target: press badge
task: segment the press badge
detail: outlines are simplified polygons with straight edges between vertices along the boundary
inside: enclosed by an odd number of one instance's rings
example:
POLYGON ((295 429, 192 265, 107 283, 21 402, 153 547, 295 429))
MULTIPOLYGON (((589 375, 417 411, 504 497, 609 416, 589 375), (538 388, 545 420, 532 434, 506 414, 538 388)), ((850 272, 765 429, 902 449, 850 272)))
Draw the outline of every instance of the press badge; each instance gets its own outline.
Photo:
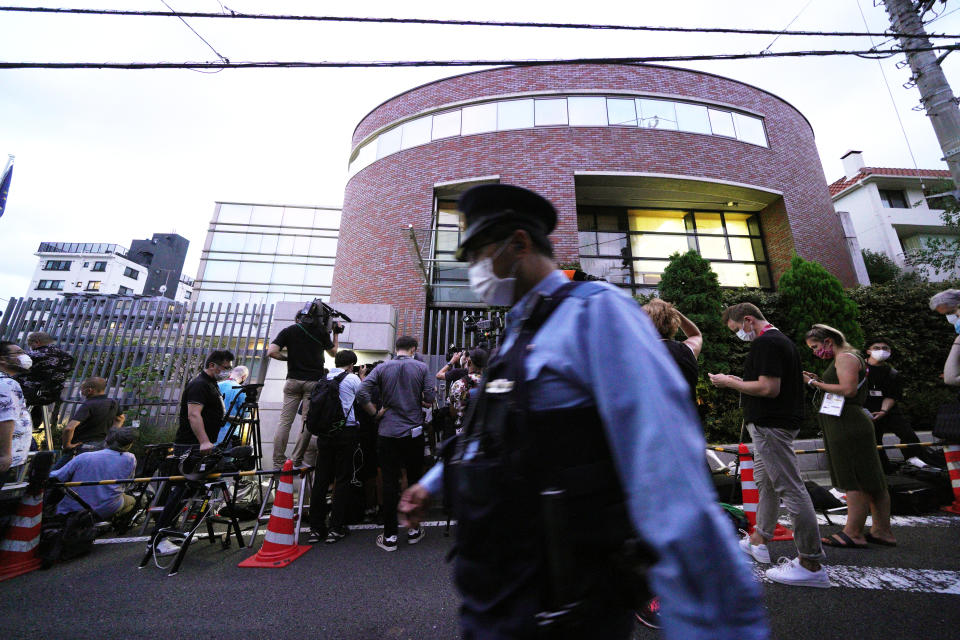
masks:
POLYGON ((878 397, 882 397, 884 395, 883 394, 882 390, 870 390, 869 393, 870 396, 878 397))
POLYGON ((836 416, 840 416, 842 412, 845 402, 845 397, 839 394, 825 393, 819 411, 822 414, 836 416))

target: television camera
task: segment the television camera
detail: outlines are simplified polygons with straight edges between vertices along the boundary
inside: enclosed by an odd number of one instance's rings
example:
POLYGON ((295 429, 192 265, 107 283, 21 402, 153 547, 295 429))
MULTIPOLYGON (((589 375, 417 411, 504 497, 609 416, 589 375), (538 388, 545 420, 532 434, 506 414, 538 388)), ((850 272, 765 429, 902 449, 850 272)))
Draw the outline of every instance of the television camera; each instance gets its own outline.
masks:
POLYGON ((351 322, 350 318, 345 314, 335 309, 318 298, 305 304, 295 317, 295 322, 310 332, 324 331, 329 335, 343 333, 344 325, 335 319, 341 319, 345 322, 351 322))
POLYGON ((480 316, 468 316, 463 317, 464 328, 466 333, 475 336, 476 340, 476 346, 491 351, 498 345, 504 325, 500 316, 493 316, 489 319, 485 319, 480 316))

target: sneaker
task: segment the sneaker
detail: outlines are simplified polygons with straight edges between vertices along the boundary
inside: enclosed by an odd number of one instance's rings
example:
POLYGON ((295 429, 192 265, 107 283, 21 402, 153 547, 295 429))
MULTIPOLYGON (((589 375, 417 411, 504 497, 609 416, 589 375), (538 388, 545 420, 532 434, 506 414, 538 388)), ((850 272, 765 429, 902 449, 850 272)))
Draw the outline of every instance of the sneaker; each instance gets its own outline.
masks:
POLYGON ((339 527, 337 528, 332 528, 328 533, 325 540, 325 544, 333 544, 345 538, 348 532, 345 527, 339 527))
POLYGON ((756 562, 766 564, 771 563, 771 559, 767 545, 763 544, 759 545, 753 545, 750 541, 750 536, 744 536, 739 543, 740 549, 753 558, 756 562))
POLYGON ((311 529, 308 539, 308 544, 317 544, 326 539, 326 534, 316 530, 311 529))
POLYGON ((781 557, 778 565, 767 570, 765 574, 767 578, 778 583, 795 586, 802 586, 822 588, 828 588, 832 586, 824 567, 815 572, 810 571, 801 565, 799 558, 791 559, 781 557))
POLYGON ((422 527, 415 529, 408 529, 407 536, 408 544, 415 544, 422 540, 425 534, 425 529, 422 527))
POLYGON ((376 545, 385 551, 392 552, 397 550, 397 535, 390 536, 385 538, 383 534, 377 536, 376 545))
POLYGON ((642 607, 635 612, 635 616, 640 623, 651 629, 661 629, 659 597, 655 597, 650 600, 642 607))
POLYGON ((155 546, 157 556, 168 556, 176 554, 180 551, 181 547, 167 538, 163 538, 155 546))

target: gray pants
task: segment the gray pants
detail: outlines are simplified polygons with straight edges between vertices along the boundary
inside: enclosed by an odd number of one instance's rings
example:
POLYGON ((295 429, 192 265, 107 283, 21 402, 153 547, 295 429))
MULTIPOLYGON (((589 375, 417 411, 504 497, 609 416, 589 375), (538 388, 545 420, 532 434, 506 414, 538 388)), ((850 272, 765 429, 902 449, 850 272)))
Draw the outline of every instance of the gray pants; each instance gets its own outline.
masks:
POLYGON ((822 549, 819 528, 814 507, 801 477, 793 444, 798 431, 776 428, 757 427, 751 423, 746 426, 754 443, 754 475, 759 495, 759 502, 757 510, 757 532, 766 539, 772 538, 779 516, 781 498, 792 520, 795 543, 799 556, 815 561, 822 561, 826 557, 822 549))
POLYGON ((316 385, 316 381, 306 381, 287 379, 283 391, 283 403, 273 443, 273 461, 276 468, 281 468, 287 458, 286 450, 288 445, 291 426, 296 416, 298 409, 303 402, 302 419, 306 421, 310 393, 316 385))

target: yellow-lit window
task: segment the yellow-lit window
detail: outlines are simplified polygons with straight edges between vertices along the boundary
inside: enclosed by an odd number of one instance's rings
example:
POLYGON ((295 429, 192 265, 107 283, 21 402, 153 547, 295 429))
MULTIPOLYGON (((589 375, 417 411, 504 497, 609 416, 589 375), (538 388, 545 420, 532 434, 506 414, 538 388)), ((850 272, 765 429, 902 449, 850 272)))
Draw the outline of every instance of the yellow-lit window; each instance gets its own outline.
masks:
POLYGON ((685 253, 691 249, 686 235, 635 234, 630 236, 632 255, 637 257, 668 258, 675 253, 685 253))
POLYGON ((753 240, 746 238, 728 238, 729 241, 732 259, 737 260, 752 261, 762 259, 755 256, 753 249, 753 240))
POLYGON ((652 285, 659 283, 663 272, 668 263, 667 261, 651 260, 635 260, 633 264, 634 268, 634 279, 637 284, 652 285))
POLYGON ((747 221, 755 214, 730 213, 726 213, 725 218, 728 235, 751 235, 747 221))
POLYGON ((719 259, 724 260, 729 258, 725 238, 721 237, 698 236, 699 252, 702 257, 706 259, 719 259))
POLYGON ((728 287, 760 287, 756 266, 751 264, 714 262, 711 262, 711 268, 717 273, 720 285, 728 287))
POLYGON ((697 232, 700 234, 723 235, 724 231, 723 224, 720 213, 708 213, 698 212, 695 214, 696 220, 697 232))
POLYGON ((684 212, 676 211, 642 210, 628 210, 629 231, 642 231, 666 233, 684 233, 688 231, 684 222, 684 212))

